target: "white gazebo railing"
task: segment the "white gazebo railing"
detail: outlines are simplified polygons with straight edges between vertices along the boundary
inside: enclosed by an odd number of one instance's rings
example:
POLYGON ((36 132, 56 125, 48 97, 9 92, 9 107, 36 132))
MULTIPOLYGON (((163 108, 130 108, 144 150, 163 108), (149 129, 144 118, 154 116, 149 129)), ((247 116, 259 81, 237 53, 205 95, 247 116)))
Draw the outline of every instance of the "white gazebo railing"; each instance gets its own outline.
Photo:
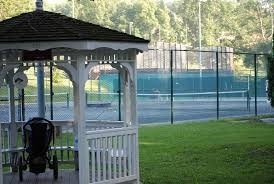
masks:
MULTIPOLYGON (((86 135, 88 150, 88 158, 79 160, 79 162, 89 162, 89 168, 86 172, 86 175, 89 176, 89 184, 110 183, 111 184, 137 180, 139 179, 138 160, 138 127, 134 126, 126 127, 123 121, 99 121, 94 120, 90 121, 87 121, 86 128, 86 135)), ((58 153, 58 161, 64 163, 76 163, 77 165, 74 155, 77 150, 71 141, 67 140, 72 138, 66 135, 73 132, 73 121, 53 121, 55 127, 58 127, 61 132, 58 138, 58 143, 52 146, 52 150, 58 153)), ((19 146, 15 149, 9 149, 8 146, 11 123, 2 123, 1 131, 3 135, 1 137, 4 145, 3 154, 3 165, 7 166, 12 164, 11 155, 13 153, 19 154, 23 151, 23 147, 19 146)), ((22 126, 24 122, 16 122, 17 131, 22 126)), ((0 164, 0 172, 2 172, 2 164, 0 164)))
POLYGON ((89 168, 86 173, 89 177, 89 183, 92 184, 107 183, 111 183, 111 184, 138 180, 138 167, 137 163, 138 157, 137 152, 138 146, 138 127, 126 127, 122 128, 117 128, 105 130, 89 131, 87 133, 87 140, 89 149, 89 153, 88 158, 82 161, 89 160, 89 168))
MULTIPOLYGON (((77 162, 74 156, 76 149, 74 147, 73 140, 72 136, 73 136, 73 120, 55 120, 52 121, 54 125, 60 132, 56 132, 56 138, 55 145, 52 145, 52 150, 59 154, 58 158, 59 162, 64 163, 73 163, 77 162)), ((0 154, 4 153, 0 158, 1 163, 0 170, 2 167, 2 165, 7 166, 11 166, 14 164, 14 160, 11 159, 11 154, 15 153, 16 155, 20 154, 24 149, 22 144, 13 145, 14 149, 10 147, 10 138, 12 133, 11 128, 12 123, 0 123, 1 130, 0 137, 2 145, 0 154)), ((116 128, 120 128, 125 126, 123 121, 118 121, 86 120, 86 131, 94 131, 98 130, 116 128)), ((17 132, 19 136, 17 141, 21 143, 22 137, 19 135, 22 134, 22 127, 25 122, 14 122, 16 129, 21 132, 17 132)))

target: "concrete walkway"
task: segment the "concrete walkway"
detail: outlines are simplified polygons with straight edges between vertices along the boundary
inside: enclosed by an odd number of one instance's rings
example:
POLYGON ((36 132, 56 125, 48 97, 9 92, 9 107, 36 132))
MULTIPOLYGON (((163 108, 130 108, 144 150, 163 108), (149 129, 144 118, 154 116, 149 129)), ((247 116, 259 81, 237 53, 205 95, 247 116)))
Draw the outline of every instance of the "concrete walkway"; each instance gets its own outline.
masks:
POLYGON ((274 126, 274 118, 265 118, 260 120, 263 121, 265 123, 269 124, 273 124, 274 126))

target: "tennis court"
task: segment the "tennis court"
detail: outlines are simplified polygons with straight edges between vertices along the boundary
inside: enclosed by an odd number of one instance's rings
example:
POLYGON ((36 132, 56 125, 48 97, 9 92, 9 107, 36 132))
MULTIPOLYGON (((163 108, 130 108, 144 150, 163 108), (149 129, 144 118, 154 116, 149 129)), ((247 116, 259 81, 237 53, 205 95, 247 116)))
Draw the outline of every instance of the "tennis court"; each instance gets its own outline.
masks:
MULTIPOLYGON (((173 104, 171 102, 171 94, 137 94, 137 112, 139 121, 141 124, 148 123, 158 123, 171 122, 171 118, 173 113, 173 121, 182 121, 208 119, 216 119, 217 113, 217 101, 216 92, 207 92, 203 93, 173 93, 173 104), (173 112, 171 109, 173 105, 173 112)), ((219 118, 228 117, 254 115, 255 111, 255 98, 249 96, 249 91, 227 91, 223 92, 219 92, 219 118)), ((105 99, 104 103, 108 102, 110 104, 106 106, 91 106, 86 108, 86 113, 87 119, 97 119, 102 120, 106 119, 111 120, 119 120, 119 112, 118 93, 102 93, 102 99, 105 99)), ((72 119, 73 113, 72 105, 68 106, 67 102, 56 102, 54 105, 54 119, 72 119)), ((258 114, 268 114, 274 112, 267 100, 266 97, 257 97, 257 108, 258 114)), ((36 116, 37 106, 35 103, 25 103, 25 109, 26 119, 36 116)), ((3 103, 0 108, 1 112, 0 121, 7 121, 9 112, 8 105, 3 103)), ((49 119, 50 115, 49 108, 46 108, 46 115, 49 119)), ((88 94, 91 95, 98 95, 98 93, 88 94)), ((46 107, 50 107, 48 103, 46 107)))

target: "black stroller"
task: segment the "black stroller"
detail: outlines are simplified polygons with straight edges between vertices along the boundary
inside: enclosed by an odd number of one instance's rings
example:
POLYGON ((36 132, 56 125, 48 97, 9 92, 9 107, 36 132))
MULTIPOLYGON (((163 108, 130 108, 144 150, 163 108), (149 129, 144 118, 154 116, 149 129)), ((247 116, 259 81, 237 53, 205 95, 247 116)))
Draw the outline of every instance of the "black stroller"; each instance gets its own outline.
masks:
POLYGON ((46 169, 47 163, 48 163, 50 169, 53 169, 53 176, 55 180, 58 178, 58 163, 57 156, 54 154, 51 161, 51 152, 50 143, 53 138, 53 145, 54 143, 54 127, 52 123, 47 119, 41 118, 36 117, 28 121, 23 127, 23 141, 24 147, 23 156, 20 156, 18 161, 19 177, 20 181, 23 181, 23 170, 27 170, 27 165, 29 165, 29 171, 37 175, 40 173, 44 173, 46 169), (25 158, 25 150, 28 154, 27 158, 25 158))

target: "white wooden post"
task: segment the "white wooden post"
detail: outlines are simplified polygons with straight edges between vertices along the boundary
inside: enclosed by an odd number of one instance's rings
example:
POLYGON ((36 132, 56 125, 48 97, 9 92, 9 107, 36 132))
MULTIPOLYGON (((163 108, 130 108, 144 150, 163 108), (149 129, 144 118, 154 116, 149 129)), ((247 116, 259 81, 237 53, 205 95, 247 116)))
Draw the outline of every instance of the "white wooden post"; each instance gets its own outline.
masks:
POLYGON ((130 63, 131 68, 132 66, 132 70, 130 70, 134 73, 130 76, 134 76, 133 77, 130 81, 131 82, 130 89, 130 93, 131 97, 130 95, 131 109, 131 121, 134 126, 138 126, 137 117, 137 98, 136 100, 137 96, 137 85, 136 62, 131 62, 133 63, 130 63))
MULTIPOLYGON (((137 99, 136 101, 137 95, 137 87, 136 66, 136 62, 132 62, 128 63, 123 63, 123 69, 121 72, 121 74, 124 86, 124 99, 123 97, 124 103, 124 121, 127 123, 131 122, 131 126, 135 126, 138 127, 137 114, 137 99)), ((132 182, 138 184, 140 183, 139 164, 139 146, 138 135, 138 131, 137 131, 134 151, 136 155, 136 161, 134 158, 133 164, 137 167, 134 167, 137 176, 137 180, 132 182)))
POLYGON ((81 184, 85 184, 89 183, 89 168, 88 145, 86 137, 86 125, 85 108, 86 104, 85 103, 85 89, 84 91, 85 83, 85 57, 83 56, 79 56, 76 63, 74 63, 74 65, 76 69, 76 82, 74 82, 74 99, 75 101, 74 106, 75 104, 74 109, 75 123, 77 123, 78 127, 78 139, 79 161, 79 183, 81 184))
MULTIPOLYGON (((132 77, 133 77, 131 81, 130 90, 130 94, 131 94, 130 98, 131 104, 131 119, 133 126, 134 126, 138 127, 137 112, 137 78, 136 65, 136 61, 132 63, 130 63, 130 64, 132 68, 131 72, 132 71, 133 72, 132 77)), ((139 164, 139 139, 138 132, 137 130, 136 137, 136 149, 135 147, 136 153, 136 171, 137 179, 136 183, 139 184, 140 182, 139 164)))
POLYGON ((124 113, 123 114, 125 123, 129 124, 133 123, 131 121, 131 109, 130 102, 131 104, 130 99, 130 77, 128 71, 125 69, 123 69, 121 73, 122 78, 123 82, 123 87, 124 91, 123 100, 124 107, 123 109, 124 113))
MULTIPOLYGON (((8 71, 8 76, 9 94, 9 121, 10 125, 9 136, 9 149, 16 148, 17 146, 17 130, 15 122, 15 116, 16 118, 15 111, 15 100, 14 96, 15 96, 13 80, 12 79, 14 75, 14 73, 15 72, 11 71, 9 73, 8 71)), ((16 158, 15 154, 17 153, 11 153, 11 155, 10 159, 12 172, 16 171, 16 162, 14 159, 16 158)))
POLYGON ((74 110, 74 115, 73 128, 74 144, 75 151, 74 154, 75 170, 79 170, 79 146, 77 145, 79 145, 78 141, 79 143, 78 130, 78 125, 76 120, 77 118, 77 114, 78 112, 76 107, 79 105, 78 99, 79 93, 78 95, 79 91, 78 93, 78 87, 75 86, 78 84, 74 84, 77 82, 73 82, 73 100, 74 106, 73 104, 74 110))

